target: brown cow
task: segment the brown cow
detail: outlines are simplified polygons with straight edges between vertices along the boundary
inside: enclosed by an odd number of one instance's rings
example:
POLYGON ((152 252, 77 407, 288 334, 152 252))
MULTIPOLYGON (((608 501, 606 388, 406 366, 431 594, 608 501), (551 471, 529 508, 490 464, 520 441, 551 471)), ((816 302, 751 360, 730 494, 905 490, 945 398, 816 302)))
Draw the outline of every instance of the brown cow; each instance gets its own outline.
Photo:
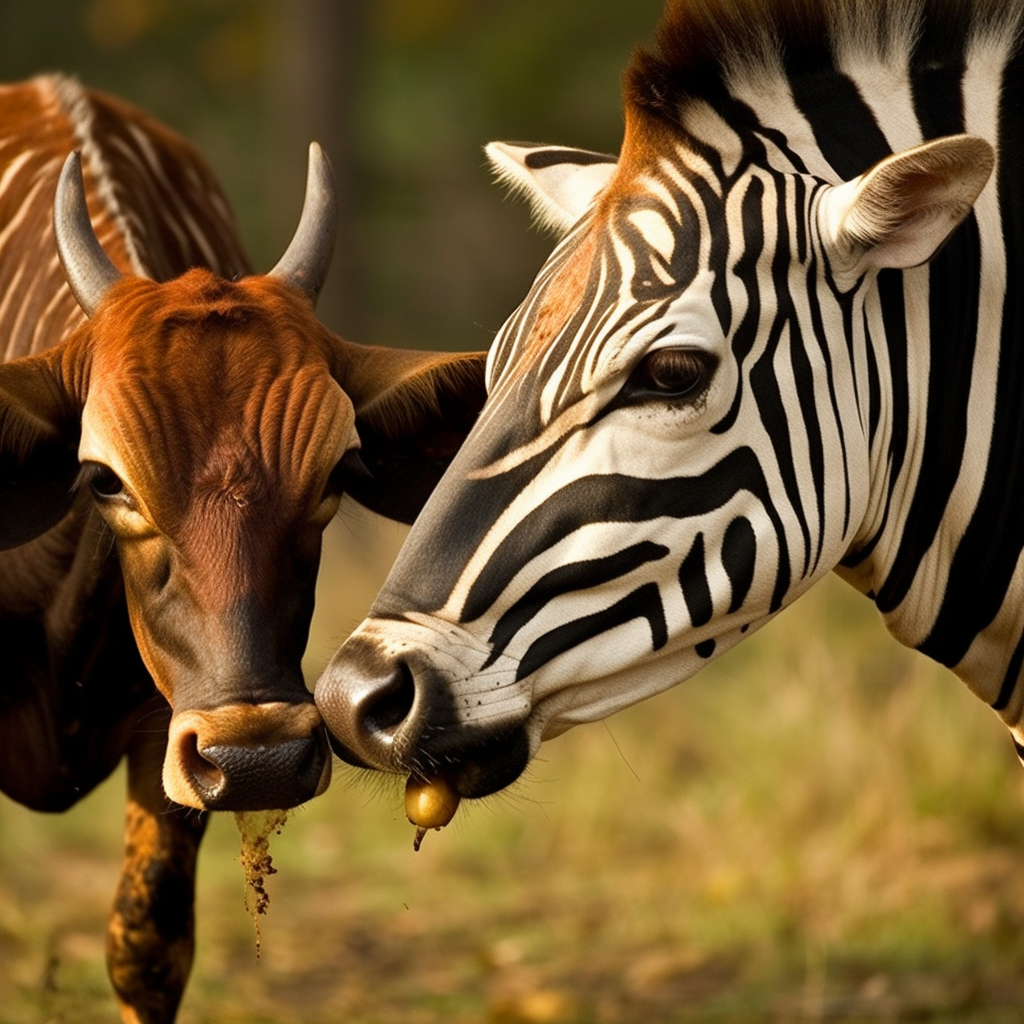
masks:
POLYGON ((199 155, 181 139, 135 108, 55 75, 0 89, 0 619, 0 789, 31 808, 58 812, 78 801, 128 756, 129 784, 125 862, 109 931, 108 963, 125 1022, 172 1021, 191 964, 194 866, 205 818, 168 802, 200 809, 288 808, 319 794, 329 781, 330 757, 324 730, 299 670, 312 612, 322 533, 346 490, 368 507, 406 521, 413 518, 483 401, 482 357, 390 351, 347 344, 320 325, 312 309, 330 258, 335 218, 332 176, 325 158, 312 146, 306 200, 296 234, 278 265, 266 276, 250 276, 224 198, 199 155))

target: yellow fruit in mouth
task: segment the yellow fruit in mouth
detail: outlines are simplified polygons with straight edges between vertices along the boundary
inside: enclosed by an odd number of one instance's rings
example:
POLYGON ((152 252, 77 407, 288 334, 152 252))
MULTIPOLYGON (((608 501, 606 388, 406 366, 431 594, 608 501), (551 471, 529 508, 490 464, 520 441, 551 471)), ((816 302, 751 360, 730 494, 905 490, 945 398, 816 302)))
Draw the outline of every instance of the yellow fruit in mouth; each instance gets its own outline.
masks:
POLYGON ((414 774, 408 779, 405 792, 405 809, 409 821, 418 827, 413 848, 418 850, 425 832, 429 829, 439 829, 449 823, 454 816, 459 805, 460 797, 452 782, 442 775, 426 778, 414 774))

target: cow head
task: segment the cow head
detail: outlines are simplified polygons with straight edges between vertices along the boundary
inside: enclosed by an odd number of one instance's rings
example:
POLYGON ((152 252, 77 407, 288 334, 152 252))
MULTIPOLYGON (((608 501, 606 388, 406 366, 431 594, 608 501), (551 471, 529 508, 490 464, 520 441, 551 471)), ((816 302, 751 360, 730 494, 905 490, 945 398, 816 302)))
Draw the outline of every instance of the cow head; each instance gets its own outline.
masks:
POLYGON ((69 283, 88 319, 47 352, 0 366, 0 548, 35 542, 77 506, 91 501, 116 544, 133 631, 145 664, 173 711, 163 777, 167 794, 178 803, 200 808, 248 809, 291 806, 319 793, 329 782, 330 760, 324 730, 299 670, 311 618, 323 531, 347 490, 370 509, 410 522, 453 453, 483 400, 483 357, 392 351, 346 343, 321 326, 313 309, 333 247, 334 197, 329 165, 314 147, 305 204, 297 234, 273 272, 230 282, 197 268, 165 284, 121 274, 102 249, 89 223, 77 158, 70 158, 58 188, 56 216, 58 247, 69 283))

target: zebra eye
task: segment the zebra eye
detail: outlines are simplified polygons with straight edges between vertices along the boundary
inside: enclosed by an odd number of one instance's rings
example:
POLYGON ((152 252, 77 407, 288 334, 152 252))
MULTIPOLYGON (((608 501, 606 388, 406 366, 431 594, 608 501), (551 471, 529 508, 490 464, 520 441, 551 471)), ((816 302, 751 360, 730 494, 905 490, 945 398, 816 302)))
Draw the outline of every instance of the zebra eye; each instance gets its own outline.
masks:
POLYGON ((84 467, 83 472, 84 478, 93 494, 97 499, 102 500, 120 497, 125 494, 123 482, 110 468, 100 463, 87 463, 84 467))
POLYGON ((635 387, 669 398, 682 398, 696 395, 703 391, 709 382, 715 363, 713 357, 699 349, 677 348, 666 348, 653 351, 646 356, 634 372, 633 383, 635 387))

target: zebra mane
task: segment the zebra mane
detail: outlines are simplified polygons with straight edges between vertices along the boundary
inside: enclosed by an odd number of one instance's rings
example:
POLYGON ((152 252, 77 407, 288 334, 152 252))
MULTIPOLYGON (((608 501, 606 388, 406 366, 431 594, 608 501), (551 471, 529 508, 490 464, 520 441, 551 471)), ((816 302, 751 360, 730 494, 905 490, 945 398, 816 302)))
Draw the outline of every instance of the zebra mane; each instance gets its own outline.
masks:
POLYGON ((637 50, 623 80, 627 111, 646 111, 677 124, 680 106, 689 99, 719 94, 729 82, 782 75, 784 66, 789 73, 836 66, 839 57, 852 54, 877 58, 912 57, 924 20, 938 24, 953 48, 976 33, 1020 33, 1023 0, 668 0, 653 49, 637 50))

